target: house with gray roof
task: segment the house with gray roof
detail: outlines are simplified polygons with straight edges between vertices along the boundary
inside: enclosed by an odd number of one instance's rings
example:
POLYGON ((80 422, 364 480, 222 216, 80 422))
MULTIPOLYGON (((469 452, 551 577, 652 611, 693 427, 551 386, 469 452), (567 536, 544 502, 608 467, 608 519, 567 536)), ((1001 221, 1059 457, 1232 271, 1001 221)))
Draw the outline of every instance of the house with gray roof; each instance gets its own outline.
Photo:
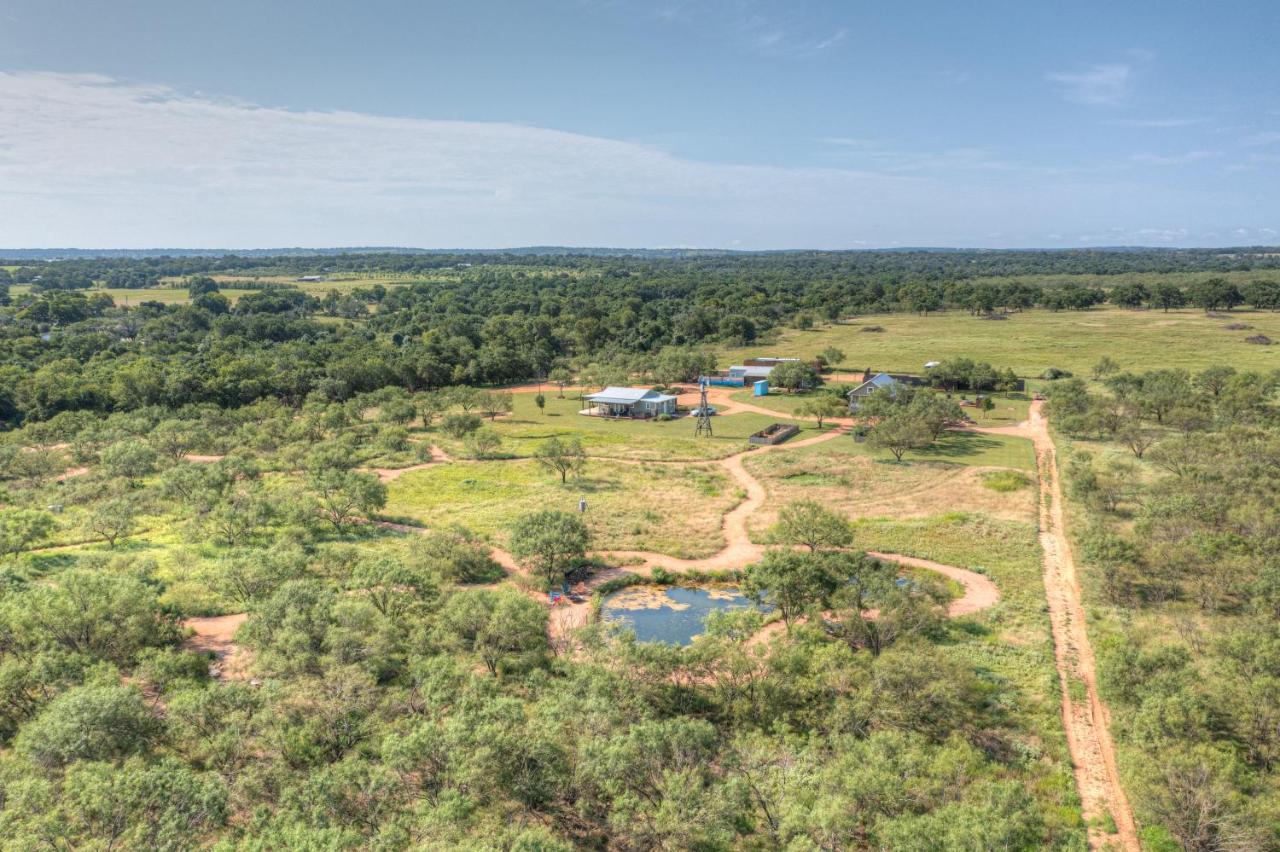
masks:
POLYGON ((581 412, 585 415, 627 418, 648 418, 663 414, 671 415, 676 412, 677 397, 660 393, 651 389, 620 387, 610 386, 599 392, 584 396, 590 407, 581 412))
POLYGON ((895 393, 902 384, 898 379, 891 375, 885 373, 881 373, 873 376, 848 392, 849 405, 851 413, 856 413, 861 400, 880 390, 887 390, 891 393, 895 393))

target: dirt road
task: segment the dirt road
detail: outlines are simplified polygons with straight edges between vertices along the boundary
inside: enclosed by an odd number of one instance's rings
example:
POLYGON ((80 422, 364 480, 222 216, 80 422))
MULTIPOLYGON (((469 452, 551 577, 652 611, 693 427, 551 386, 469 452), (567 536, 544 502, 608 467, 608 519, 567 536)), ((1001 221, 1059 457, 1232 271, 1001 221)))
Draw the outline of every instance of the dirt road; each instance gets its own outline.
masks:
POLYGON ((1062 715, 1085 819, 1090 822, 1109 813, 1116 828, 1110 832, 1099 825, 1089 827, 1089 846, 1094 849, 1140 850, 1135 819, 1119 777, 1109 725, 1110 715, 1097 690, 1095 658, 1088 637, 1081 585, 1065 530, 1062 491, 1056 457, 1056 449, 1041 409, 1039 400, 1031 405, 1028 421, 1016 426, 980 429, 974 431, 1028 437, 1035 446, 1040 484, 1040 541, 1044 554, 1044 580, 1060 681, 1062 715), (1071 695, 1084 689, 1082 698, 1071 695))

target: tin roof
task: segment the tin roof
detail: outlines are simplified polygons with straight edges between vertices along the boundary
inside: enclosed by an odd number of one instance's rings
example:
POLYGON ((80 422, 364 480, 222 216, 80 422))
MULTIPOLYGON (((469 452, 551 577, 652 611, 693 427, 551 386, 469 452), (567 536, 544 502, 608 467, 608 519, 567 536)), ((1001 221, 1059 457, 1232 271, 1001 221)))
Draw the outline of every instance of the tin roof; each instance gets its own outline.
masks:
POLYGON ((654 402, 661 402, 676 399, 672 396, 658 393, 652 389, 620 387, 610 386, 597 393, 586 395, 585 399, 595 403, 618 405, 631 405, 641 401, 654 402))

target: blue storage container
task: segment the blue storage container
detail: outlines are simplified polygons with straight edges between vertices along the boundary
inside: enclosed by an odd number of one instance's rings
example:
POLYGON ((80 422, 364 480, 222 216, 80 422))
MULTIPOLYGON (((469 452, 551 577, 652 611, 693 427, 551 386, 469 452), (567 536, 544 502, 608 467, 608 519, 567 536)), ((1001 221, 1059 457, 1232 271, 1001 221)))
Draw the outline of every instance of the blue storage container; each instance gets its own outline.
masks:
POLYGON ((753 395, 758 397, 763 396, 767 396, 769 392, 769 385, 767 380, 759 380, 753 383, 753 395))

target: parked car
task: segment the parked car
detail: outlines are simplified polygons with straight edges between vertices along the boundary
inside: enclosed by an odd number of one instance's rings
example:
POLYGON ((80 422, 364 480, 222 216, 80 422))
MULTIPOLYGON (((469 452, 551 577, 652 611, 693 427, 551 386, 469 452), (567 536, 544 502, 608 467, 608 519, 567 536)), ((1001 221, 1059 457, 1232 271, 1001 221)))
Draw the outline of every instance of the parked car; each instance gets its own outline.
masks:
MULTIPOLYGON (((702 416, 704 410, 700 407, 696 407, 691 410, 690 414, 693 416, 702 416)), ((707 406, 705 412, 707 416, 711 416, 717 413, 714 406, 707 406)))

